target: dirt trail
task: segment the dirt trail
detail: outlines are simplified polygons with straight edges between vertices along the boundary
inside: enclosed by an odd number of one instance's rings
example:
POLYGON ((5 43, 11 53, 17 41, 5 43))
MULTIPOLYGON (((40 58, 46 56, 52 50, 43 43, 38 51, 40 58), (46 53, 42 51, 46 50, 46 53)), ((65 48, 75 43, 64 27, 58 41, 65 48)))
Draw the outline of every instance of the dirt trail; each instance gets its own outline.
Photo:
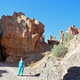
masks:
MULTIPOLYGON (((18 71, 18 67, 11 67, 10 65, 3 63, 0 62, 0 80, 40 80, 40 78, 29 74, 28 75, 29 69, 27 69, 27 66, 24 70, 24 74, 21 78, 21 76, 17 76, 18 71)), ((34 75, 35 75, 35 74, 34 73, 34 75)))

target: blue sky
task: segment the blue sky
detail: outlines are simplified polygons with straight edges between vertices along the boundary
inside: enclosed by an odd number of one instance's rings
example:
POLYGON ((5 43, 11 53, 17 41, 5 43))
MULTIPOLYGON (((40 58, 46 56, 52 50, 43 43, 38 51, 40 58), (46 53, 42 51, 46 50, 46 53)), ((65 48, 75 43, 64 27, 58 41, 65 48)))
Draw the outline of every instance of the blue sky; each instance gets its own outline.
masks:
POLYGON ((56 36, 56 39, 59 40, 60 40, 60 32, 62 29, 65 34, 65 32, 68 28, 69 27, 74 24, 76 27, 80 28, 80 0, 0 0, 0 19, 2 15, 11 15, 15 12, 13 11, 20 12, 26 13, 24 14, 30 18, 35 18, 37 19, 45 25, 45 31, 44 33, 46 42, 50 37, 50 35, 55 36, 56 36))

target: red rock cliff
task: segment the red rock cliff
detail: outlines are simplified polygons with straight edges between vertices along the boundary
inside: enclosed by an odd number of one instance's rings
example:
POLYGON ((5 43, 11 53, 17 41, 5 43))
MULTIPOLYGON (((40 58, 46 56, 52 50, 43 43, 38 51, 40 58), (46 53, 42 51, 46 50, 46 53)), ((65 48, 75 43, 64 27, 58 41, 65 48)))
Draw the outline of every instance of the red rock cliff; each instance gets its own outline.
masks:
POLYGON ((44 25, 36 19, 31 19, 26 16, 21 12, 18 13, 14 12, 13 16, 2 16, 1 20, 0 21, 0 29, 1 29, 0 33, 2 37, 1 41, 1 45, 4 46, 6 51, 5 51, 8 56, 7 60, 9 61, 10 60, 14 61, 22 56, 23 54, 28 53, 35 51, 39 48, 40 50, 40 45, 39 47, 40 42, 40 38, 44 32, 44 25))

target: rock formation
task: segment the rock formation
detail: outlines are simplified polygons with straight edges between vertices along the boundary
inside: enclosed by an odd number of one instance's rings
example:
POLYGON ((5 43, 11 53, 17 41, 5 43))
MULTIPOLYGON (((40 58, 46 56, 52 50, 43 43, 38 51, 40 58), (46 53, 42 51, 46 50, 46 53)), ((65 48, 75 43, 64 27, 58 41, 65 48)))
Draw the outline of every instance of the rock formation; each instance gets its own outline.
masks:
POLYGON ((48 40, 48 44, 55 45, 55 44, 59 44, 59 43, 56 39, 56 37, 52 37, 50 34, 50 40, 48 40))
POLYGON ((80 34, 76 35, 75 35, 73 39, 68 42, 66 46, 68 50, 68 53, 63 57, 65 58, 59 59, 53 56, 53 54, 51 54, 43 58, 41 64, 39 63, 41 65, 37 65, 41 67, 37 69, 40 69, 37 71, 41 74, 40 75, 41 80, 80 80, 80 34))
POLYGON ((67 29, 69 30, 65 32, 72 34, 73 35, 77 35, 79 33, 79 29, 74 26, 76 25, 73 25, 67 29))
POLYGON ((79 33, 80 33, 80 28, 77 28, 79 33))
POLYGON ((53 38, 50 34, 50 40, 56 40, 56 39, 55 35, 53 38))
POLYGON ((6 15, 2 16, 2 18, 0 20, 0 33, 1 37, 0 35, 1 43, 1 47, 2 45, 5 49, 5 53, 6 53, 8 57, 6 61, 14 61, 18 59, 23 55, 27 53, 30 53, 38 50, 41 49, 40 46, 40 39, 42 36, 44 32, 44 25, 36 19, 31 19, 26 16, 21 12, 18 13, 14 12, 15 13, 11 16, 4 16, 6 15))
POLYGON ((60 43, 64 41, 64 34, 62 30, 60 33, 60 39, 61 39, 60 43))
POLYGON ((41 42, 45 42, 45 36, 43 34, 42 37, 40 39, 41 42))

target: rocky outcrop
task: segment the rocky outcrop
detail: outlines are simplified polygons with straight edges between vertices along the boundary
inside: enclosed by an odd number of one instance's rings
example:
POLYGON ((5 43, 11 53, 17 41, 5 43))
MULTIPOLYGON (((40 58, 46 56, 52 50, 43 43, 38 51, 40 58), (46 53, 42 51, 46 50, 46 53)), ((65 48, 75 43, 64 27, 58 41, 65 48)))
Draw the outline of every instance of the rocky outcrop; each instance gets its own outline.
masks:
POLYGON ((45 57, 42 59, 42 63, 41 61, 38 66, 39 66, 41 67, 37 69, 39 69, 38 72, 41 73, 40 76, 41 80, 80 80, 80 75, 79 77, 80 73, 80 69, 79 71, 80 67, 80 34, 76 35, 75 35, 73 39, 69 41, 67 45, 65 46, 68 48, 68 52, 65 56, 64 58, 59 59, 55 57, 54 57, 52 53, 46 57, 46 60, 45 57))
MULTIPOLYGON (((67 77, 66 73, 67 75, 68 69, 69 69, 76 66, 76 67, 80 67, 80 58, 79 60, 80 56, 80 37, 79 39, 80 35, 79 33, 78 35, 74 36, 74 38, 68 42, 69 43, 65 46, 68 48, 68 52, 64 58, 62 62, 61 60, 62 72, 62 78, 65 74, 66 76, 66 79, 63 80, 67 80, 68 75, 67 77)), ((70 76, 68 77, 73 79, 73 76, 70 76)), ((76 78, 80 76, 78 76, 74 79, 77 80, 76 78)), ((72 72, 74 70, 73 68, 72 72)), ((75 74, 78 75, 78 73, 75 74)), ((74 73, 73 72, 73 74, 74 74, 74 73)), ((80 78, 79 77, 79 79, 80 79, 80 78)))
POLYGON ((43 34, 41 38, 40 37, 40 42, 45 42, 45 36, 43 34))
POLYGON ((1 44, 4 48, 5 46, 5 52, 8 56, 7 61, 14 61, 21 57, 23 55, 27 53, 36 52, 34 51, 41 50, 40 43, 40 37, 41 39, 43 32, 44 34, 44 25, 36 19, 31 19, 26 16, 21 12, 18 13, 14 12, 15 13, 11 16, 4 16, 6 15, 2 16, 2 18, 0 20, 0 33, 2 38, 1 39, 1 44))
POLYGON ((50 34, 50 40, 56 40, 56 39, 55 35, 53 38, 50 34))
POLYGON ((69 30, 65 32, 72 34, 73 35, 77 35, 79 33, 79 29, 74 26, 76 25, 73 25, 67 29, 69 30))
POLYGON ((48 40, 48 44, 52 45, 56 45, 57 44, 58 46, 59 43, 56 39, 56 37, 52 37, 50 34, 50 40, 48 40))

